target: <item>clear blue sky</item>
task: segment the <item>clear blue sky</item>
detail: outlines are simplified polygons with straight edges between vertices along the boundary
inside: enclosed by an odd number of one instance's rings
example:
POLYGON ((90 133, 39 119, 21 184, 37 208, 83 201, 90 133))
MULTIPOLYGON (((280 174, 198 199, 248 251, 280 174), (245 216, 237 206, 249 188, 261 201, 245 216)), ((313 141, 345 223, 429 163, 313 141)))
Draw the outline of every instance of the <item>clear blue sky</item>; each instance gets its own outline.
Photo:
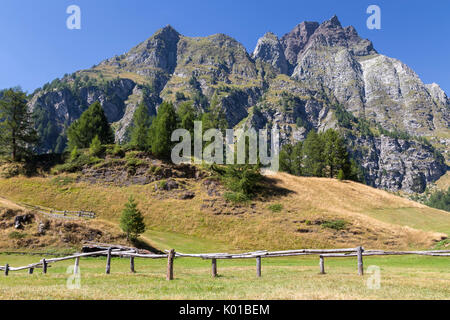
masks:
POLYGON ((450 0, 413 1, 409 0, 384 1, 378 0, 348 0, 344 1, 328 0, 188 0, 69 0, 2 0, 0 10, 0 89, 18 85, 30 92, 57 77, 82 69, 88 68, 106 58, 123 53, 149 37, 158 29, 169 24, 185 36, 205 36, 216 33, 225 33, 235 38, 246 46, 249 52, 253 51, 258 38, 269 30, 281 36, 303 20, 323 22, 336 13, 342 24, 355 26, 362 37, 372 40, 377 50, 381 53, 401 60, 413 68, 426 83, 438 82, 446 92, 450 94, 450 0), (366 8, 371 4, 380 5, 382 12, 382 30, 369 30, 366 26, 366 8), (80 6, 82 11, 82 30, 70 30, 66 29, 67 7, 73 4, 80 6))

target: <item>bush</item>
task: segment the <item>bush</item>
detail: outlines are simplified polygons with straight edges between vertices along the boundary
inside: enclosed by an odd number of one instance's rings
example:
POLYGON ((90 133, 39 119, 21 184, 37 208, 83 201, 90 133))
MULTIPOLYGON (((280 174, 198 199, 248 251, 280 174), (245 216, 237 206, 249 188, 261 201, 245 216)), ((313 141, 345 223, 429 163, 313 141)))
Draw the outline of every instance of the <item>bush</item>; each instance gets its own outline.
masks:
POLYGON ((224 198, 228 201, 232 202, 233 203, 241 203, 248 202, 249 200, 248 196, 245 195, 245 194, 238 192, 227 192, 224 194, 224 198))
POLYGON ((445 239, 437 243, 435 247, 433 248, 436 250, 446 250, 449 246, 450 248, 450 239, 445 239))
POLYGON ((89 148, 90 155, 96 157, 100 157, 103 155, 104 151, 104 149, 98 136, 99 135, 95 136, 90 145, 90 150, 89 148))
POLYGON ((93 157, 83 152, 79 152, 74 149, 71 154, 69 161, 61 165, 55 166, 52 171, 53 173, 58 174, 64 172, 70 173, 74 173, 82 170, 84 166, 89 165, 94 165, 103 161, 97 157, 93 157), (75 150, 76 156, 74 153, 75 150))
POLYGON ((431 195, 429 199, 425 204, 428 206, 439 209, 443 210, 448 211, 450 212, 450 187, 449 187, 446 192, 442 191, 437 191, 432 194, 431 195))
POLYGON ((24 233, 22 233, 17 231, 13 231, 9 233, 8 236, 11 239, 22 239, 26 237, 27 235, 24 233))
POLYGON ((260 167, 257 165, 229 165, 220 167, 214 164, 211 168, 214 172, 218 173, 220 179, 224 184, 226 188, 235 193, 239 193, 245 195, 249 199, 254 196, 255 196, 260 186, 260 181, 262 180, 262 176, 260 172, 260 167))
POLYGON ((341 181, 345 180, 345 174, 343 170, 341 168, 338 172, 337 177, 337 179, 341 181))
POLYGON ((348 223, 349 222, 347 222, 343 220, 335 220, 333 221, 326 221, 322 223, 322 227, 327 228, 333 229, 338 231, 341 230, 345 229, 348 223))
POLYGON ((268 206, 268 209, 275 213, 281 212, 283 208, 284 207, 280 204, 273 204, 268 206))

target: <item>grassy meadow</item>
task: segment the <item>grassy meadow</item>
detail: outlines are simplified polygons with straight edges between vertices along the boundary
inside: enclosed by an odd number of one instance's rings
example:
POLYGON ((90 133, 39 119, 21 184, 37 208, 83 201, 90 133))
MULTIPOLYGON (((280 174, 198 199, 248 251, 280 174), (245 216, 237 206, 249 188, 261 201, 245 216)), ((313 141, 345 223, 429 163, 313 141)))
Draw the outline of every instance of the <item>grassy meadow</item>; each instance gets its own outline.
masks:
MULTIPOLYGON (((45 276, 37 268, 32 276, 25 271, 13 272, 7 277, 0 275, 0 299, 178 299, 223 299, 227 300, 242 299, 327 299, 450 299, 450 278, 448 258, 407 256, 397 257, 365 257, 365 270, 370 266, 380 266, 380 289, 369 289, 367 283, 373 275, 368 273, 363 277, 357 276, 356 258, 325 258, 326 275, 319 275, 318 257, 312 257, 275 258, 262 260, 262 277, 257 279, 254 259, 246 260, 218 261, 218 269, 219 277, 214 279, 210 276, 211 268, 210 261, 187 258, 175 260, 174 269, 175 281, 165 281, 166 260, 136 259, 136 274, 129 273, 129 259, 113 258, 110 275, 105 275, 105 258, 83 258, 80 263, 81 280, 79 289, 69 289, 66 284, 70 275, 66 273, 67 269, 73 262, 61 262, 53 265, 45 276)), ((8 263, 14 266, 23 265, 37 261, 42 257, 34 256, 2 255, 0 257, 0 264, 8 263)))

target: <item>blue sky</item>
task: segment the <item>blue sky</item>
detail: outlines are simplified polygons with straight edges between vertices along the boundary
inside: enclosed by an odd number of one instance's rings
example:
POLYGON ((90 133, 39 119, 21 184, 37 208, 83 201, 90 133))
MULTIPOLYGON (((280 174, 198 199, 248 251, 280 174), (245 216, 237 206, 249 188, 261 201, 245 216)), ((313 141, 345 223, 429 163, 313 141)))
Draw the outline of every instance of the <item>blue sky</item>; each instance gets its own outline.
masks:
POLYGON ((185 36, 205 36, 216 33, 226 33, 245 45, 249 52, 253 51, 258 38, 269 30, 280 36, 289 31, 303 20, 321 22, 336 14, 344 26, 353 25, 362 37, 372 40, 376 49, 381 53, 402 60, 416 71, 425 83, 437 82, 450 94, 450 1, 444 0, 413 1, 409 0, 384 1, 376 0, 306 0, 278 0, 274 1, 262 0, 163 0, 40 0, 2 0, 0 12, 0 89, 19 85, 29 92, 56 78, 78 70, 88 68, 106 58, 123 53, 149 37, 158 29, 169 24, 185 36), (382 30, 369 30, 366 26, 366 8, 373 3, 381 7, 382 14, 382 30), (82 14, 82 30, 70 30, 66 29, 67 7, 74 4, 80 6, 82 14))

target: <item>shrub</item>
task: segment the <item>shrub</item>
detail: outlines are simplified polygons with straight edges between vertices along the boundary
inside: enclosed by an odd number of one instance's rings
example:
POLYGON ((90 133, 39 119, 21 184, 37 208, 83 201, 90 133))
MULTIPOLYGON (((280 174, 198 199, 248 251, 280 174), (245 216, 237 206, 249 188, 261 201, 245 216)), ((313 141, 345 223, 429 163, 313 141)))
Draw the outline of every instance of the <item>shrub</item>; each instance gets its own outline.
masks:
POLYGON ((100 140, 97 134, 92 141, 90 145, 90 150, 89 148, 90 155, 96 157, 100 157, 102 156, 104 152, 104 148, 103 148, 100 140))
POLYGON ((224 183, 226 188, 233 192, 242 194, 249 198, 253 197, 257 193, 262 176, 260 172, 260 167, 257 165, 229 165, 221 167, 214 165, 211 168, 214 172, 218 174, 221 181, 224 183))
POLYGON ((327 228, 333 229, 338 231, 341 230, 345 229, 348 223, 349 222, 347 222, 343 220, 335 220, 333 221, 326 221, 322 223, 322 227, 327 228))
POLYGON ((443 210, 448 211, 450 212, 450 187, 449 187, 446 192, 442 191, 439 190, 433 193, 425 204, 428 206, 439 209, 443 210))
POLYGON ((436 250, 444 250, 448 248, 449 246, 450 248, 450 239, 445 239, 441 241, 436 244, 434 248, 436 250))
POLYGON ((248 196, 245 195, 245 194, 238 192, 227 192, 224 194, 224 198, 228 201, 232 202, 233 203, 241 203, 248 202, 249 200, 248 196))
POLYGON ((27 235, 24 233, 22 233, 17 231, 13 231, 9 233, 8 236, 11 239, 22 239, 26 237, 27 235))
POLYGON ((72 183, 76 180, 75 179, 71 177, 65 176, 61 176, 63 177, 56 177, 51 180, 51 183, 59 187, 62 187, 72 183))
POLYGON ((281 204, 273 204, 268 206, 268 209, 275 213, 280 212, 282 211, 283 207, 281 204))
POLYGON ((341 181, 345 180, 345 174, 343 170, 341 169, 338 171, 337 178, 340 182, 341 181))

